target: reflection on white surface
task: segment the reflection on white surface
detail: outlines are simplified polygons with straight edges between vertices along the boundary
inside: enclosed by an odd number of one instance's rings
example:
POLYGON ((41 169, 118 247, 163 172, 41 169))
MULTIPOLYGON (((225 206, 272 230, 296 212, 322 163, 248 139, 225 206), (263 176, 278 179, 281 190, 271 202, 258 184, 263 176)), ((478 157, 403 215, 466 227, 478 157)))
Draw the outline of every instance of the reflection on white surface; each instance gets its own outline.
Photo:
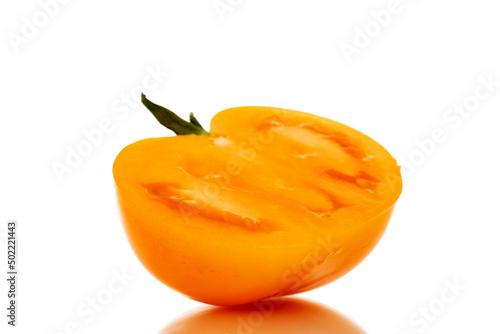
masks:
POLYGON ((367 334, 353 322, 337 312, 319 304, 295 298, 286 298, 266 301, 238 307, 212 307, 196 310, 167 325, 159 334, 245 334, 292 334, 296 333, 305 334, 367 334))

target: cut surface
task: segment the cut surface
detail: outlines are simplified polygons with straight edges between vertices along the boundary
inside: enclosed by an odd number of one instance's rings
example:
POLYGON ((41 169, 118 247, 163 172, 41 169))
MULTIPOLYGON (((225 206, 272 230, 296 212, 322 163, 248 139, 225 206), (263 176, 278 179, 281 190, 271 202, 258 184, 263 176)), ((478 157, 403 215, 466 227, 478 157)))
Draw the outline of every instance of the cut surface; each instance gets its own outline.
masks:
MULTIPOLYGON (((370 217, 390 207, 395 201, 401 189, 401 183, 387 174, 400 175, 395 162, 383 148, 372 140, 356 131, 333 121, 313 123, 302 115, 278 113, 274 110, 265 112, 249 107, 252 112, 239 110, 233 114, 230 109, 217 115, 212 122, 211 136, 187 136, 147 140, 140 142, 140 152, 155 159, 149 162, 146 156, 136 170, 129 170, 144 189, 145 196, 162 203, 167 209, 190 211, 211 220, 218 225, 226 223, 251 231, 266 233, 280 233, 338 224, 361 223, 361 216, 370 217), (336 216, 343 211, 357 213, 356 221, 348 222, 336 216), (148 169, 155 172, 145 173, 148 169)), ((141 159, 140 155, 134 153, 134 159, 141 159)))

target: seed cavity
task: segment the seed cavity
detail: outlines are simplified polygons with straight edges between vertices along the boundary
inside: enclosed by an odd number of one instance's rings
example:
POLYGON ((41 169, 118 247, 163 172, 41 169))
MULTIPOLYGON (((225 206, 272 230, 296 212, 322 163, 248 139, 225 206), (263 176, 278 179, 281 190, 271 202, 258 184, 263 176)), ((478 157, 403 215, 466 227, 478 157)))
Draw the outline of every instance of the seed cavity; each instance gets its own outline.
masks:
POLYGON ((299 125, 299 127, 320 135, 324 138, 337 144, 348 154, 353 157, 357 159, 362 159, 366 156, 364 151, 360 147, 356 145, 351 142, 351 138, 345 134, 340 132, 333 132, 326 130, 322 128, 316 124, 312 123, 304 123, 299 125))
POLYGON ((355 176, 343 173, 333 169, 329 169, 331 170, 327 170, 325 174, 329 177, 348 183, 352 184, 356 186, 361 189, 363 189, 370 193, 374 193, 375 190, 380 180, 377 179, 363 171, 362 171, 355 175, 355 176))
POLYGON ((181 212, 184 219, 189 221, 195 216, 201 216, 217 223, 221 222, 236 225, 251 231, 255 231, 277 233, 282 231, 272 228, 273 223, 267 222, 265 223, 263 219, 245 214, 239 213, 237 207, 237 203, 231 203, 223 198, 219 198, 205 201, 192 190, 182 189, 180 185, 176 183, 166 182, 158 182, 143 185, 146 194, 151 198, 174 210, 181 212), (232 205, 236 209, 229 209, 232 205))
POLYGON ((275 120, 271 120, 267 121, 258 125, 257 127, 257 131, 262 132, 264 132, 276 127, 283 127, 284 125, 283 123, 275 120))

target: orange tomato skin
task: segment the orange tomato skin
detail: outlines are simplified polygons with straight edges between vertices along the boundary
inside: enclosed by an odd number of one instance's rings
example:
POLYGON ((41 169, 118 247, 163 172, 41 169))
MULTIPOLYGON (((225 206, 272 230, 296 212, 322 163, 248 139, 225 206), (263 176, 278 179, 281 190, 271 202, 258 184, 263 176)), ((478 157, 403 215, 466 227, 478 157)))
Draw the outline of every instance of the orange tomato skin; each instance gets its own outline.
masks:
POLYGON ((195 300, 215 305, 241 305, 272 296, 288 295, 313 289, 338 279, 360 263, 377 244, 385 230, 402 188, 400 172, 395 160, 377 143, 368 137, 340 123, 296 111, 262 107, 243 107, 226 110, 213 117, 210 135, 190 135, 142 140, 126 147, 116 159, 113 170, 121 215, 127 237, 134 251, 147 270, 163 283, 195 300))

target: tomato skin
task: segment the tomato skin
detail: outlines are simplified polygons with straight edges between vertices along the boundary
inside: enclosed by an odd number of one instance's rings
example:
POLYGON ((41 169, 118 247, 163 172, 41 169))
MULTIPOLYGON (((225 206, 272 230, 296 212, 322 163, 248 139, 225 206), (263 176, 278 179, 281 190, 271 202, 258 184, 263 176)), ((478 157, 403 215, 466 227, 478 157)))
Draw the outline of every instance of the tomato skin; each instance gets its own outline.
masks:
POLYGON ((145 139, 130 145, 120 152, 113 167, 119 205, 125 232, 134 251, 147 270, 163 283, 195 300, 214 305, 241 305, 272 296, 288 295, 310 290, 334 281, 348 272, 363 260, 377 244, 385 230, 402 188, 399 167, 387 151, 372 139, 340 123, 296 111, 262 107, 242 107, 222 111, 212 119, 210 134, 145 139))

